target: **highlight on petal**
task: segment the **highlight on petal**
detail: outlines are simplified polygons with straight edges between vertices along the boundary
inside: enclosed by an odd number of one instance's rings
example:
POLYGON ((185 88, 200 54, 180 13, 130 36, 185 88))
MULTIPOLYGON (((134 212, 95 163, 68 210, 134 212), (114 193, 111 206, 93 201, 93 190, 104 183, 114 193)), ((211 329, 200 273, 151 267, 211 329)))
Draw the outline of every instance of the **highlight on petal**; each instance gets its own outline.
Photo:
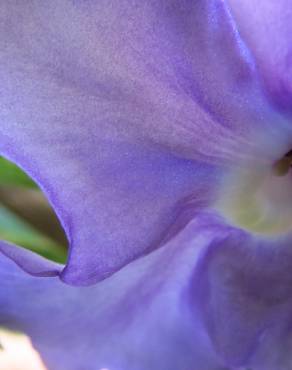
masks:
POLYGON ((22 334, 18 333, 9 332, 0 328, 0 342, 2 347, 0 350, 0 370, 46 370, 38 354, 33 347, 28 337, 22 334))
POLYGON ((78 2, 64 0, 47 4, 33 0, 26 4, 15 1, 1 3, 0 85, 3 92, 0 96, 0 152, 25 169, 41 186, 62 222, 70 245, 69 260, 61 276, 64 281, 75 284, 89 284, 104 279, 130 262, 161 246, 171 231, 179 229, 177 221, 187 199, 195 199, 196 209, 213 201, 217 181, 224 170, 215 167, 237 162, 238 158, 255 157, 258 152, 257 132, 268 138, 274 138, 275 118, 279 130, 285 135, 288 125, 285 119, 270 109, 262 94, 250 55, 242 43, 233 20, 225 3, 220 0, 178 1, 145 1, 109 0, 78 2))
POLYGON ((270 96, 279 107, 291 110, 292 84, 291 74, 292 72, 292 46, 291 42, 292 24, 292 3, 288 0, 283 0, 271 1, 261 0, 256 3, 252 0, 228 0, 238 28, 241 36, 251 51, 258 65, 258 70, 264 81, 266 90, 270 96))

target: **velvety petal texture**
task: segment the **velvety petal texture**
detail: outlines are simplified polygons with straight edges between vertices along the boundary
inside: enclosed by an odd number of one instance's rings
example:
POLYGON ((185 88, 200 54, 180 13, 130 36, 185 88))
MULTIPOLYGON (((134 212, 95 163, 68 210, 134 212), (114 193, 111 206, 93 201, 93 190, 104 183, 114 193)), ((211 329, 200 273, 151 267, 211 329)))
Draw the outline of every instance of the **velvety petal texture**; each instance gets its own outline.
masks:
POLYGON ((48 277, 55 276, 59 276, 63 268, 63 265, 55 263, 55 262, 42 258, 38 255, 26 249, 22 248, 17 248, 13 245, 5 242, 1 240, 0 245, 0 251, 2 254, 16 262, 24 271, 32 275, 37 276, 48 277))
MULTIPOLYGON (((0 324, 29 334, 50 370, 232 370, 250 367, 254 370, 288 370, 291 364, 291 251, 291 234, 266 237, 230 226, 226 220, 212 213, 227 176, 236 168, 271 166, 292 148, 292 127, 290 118, 282 115, 267 101, 267 86, 279 86, 289 46, 285 38, 278 47, 277 57, 273 56, 264 40, 266 21, 273 14, 281 14, 288 2, 280 0, 273 8, 270 1, 257 3, 263 17, 251 36, 245 38, 241 20, 248 18, 250 2, 246 2, 247 12, 238 12, 242 4, 217 0, 150 0, 52 1, 48 2, 11 0, 0 4, 0 153, 22 166, 39 184, 53 205, 65 229, 70 246, 69 260, 65 268, 4 242, 0 244, 0 324), (270 69, 275 71, 275 84, 265 77, 270 69), (72 287, 65 284, 85 285, 102 281, 89 287, 72 287), (269 83, 261 84, 260 75, 269 83)), ((283 40, 291 28, 287 26, 288 13, 284 23, 275 21, 275 33, 269 30, 272 41, 283 40)), ((286 104, 280 93, 282 107, 286 104)))
POLYGON ((200 214, 181 232, 163 247, 146 257, 139 259, 104 281, 89 287, 72 287, 61 282, 58 277, 44 278, 34 277, 26 273, 2 254, 0 262, 0 276, 2 284, 0 294, 0 325, 27 333, 31 338, 49 370, 98 370, 102 369, 119 370, 174 370, 178 369, 199 370, 240 370, 250 368, 254 370, 288 370, 292 360, 291 353, 292 336, 290 324, 292 307, 291 292, 291 238, 287 237, 281 244, 254 238, 241 230, 229 226, 219 217, 212 214, 200 214))
POLYGON ((190 287, 190 281, 200 253, 213 238, 212 233, 204 223, 203 229, 199 222, 193 222, 181 233, 164 246, 147 257, 139 259, 104 281, 89 287, 70 287, 55 277, 47 278, 34 277, 25 273, 9 259, 1 254, 0 261, 0 277, 1 281, 0 300, 0 325, 27 333, 31 338, 49 370, 99 370, 103 369, 116 370, 175 370, 179 369, 196 370, 227 370, 222 361, 218 359, 210 344, 207 334, 197 315, 189 308, 193 293, 190 287))
MULTIPOLYGON (((217 167, 249 158, 276 158, 291 147, 291 124, 268 107, 258 82, 252 58, 239 37, 234 21, 225 2, 218 0, 148 1, 108 0, 82 2, 65 0, 46 3, 32 0, 25 2, 13 0, 0 5, 1 38, 0 43, 0 152, 21 166, 39 183, 54 207, 66 231, 70 247, 69 261, 61 277, 67 282, 77 284, 89 284, 108 276, 136 258, 146 254, 160 246, 171 231, 182 227, 175 222, 183 209, 186 199, 194 199, 196 208, 213 202, 216 185, 226 169, 217 167), (266 144, 275 141, 272 149, 266 144), (258 130, 263 145, 259 145, 258 130)), ((14 252, 14 257, 21 266, 21 258, 14 252)))
POLYGON ((237 368, 243 366, 256 370, 270 369, 275 370, 286 370, 290 368, 292 363, 291 350, 292 339, 291 324, 292 300, 292 254, 291 250, 292 236, 288 235, 282 238, 266 239, 262 237, 257 237, 241 230, 222 225, 220 237, 213 241, 201 256, 200 261, 195 272, 193 289, 195 293, 194 307, 198 306, 212 342, 218 353, 229 365, 237 368))
POLYGON ((292 43, 291 39, 292 29, 292 4, 290 0, 279 0, 275 1, 265 0, 260 0, 255 3, 253 0, 228 0, 237 24, 240 34, 251 50, 255 58, 258 65, 258 70, 264 81, 266 90, 275 103, 282 108, 288 108, 291 112, 292 106, 292 82, 291 78, 292 68, 292 43))

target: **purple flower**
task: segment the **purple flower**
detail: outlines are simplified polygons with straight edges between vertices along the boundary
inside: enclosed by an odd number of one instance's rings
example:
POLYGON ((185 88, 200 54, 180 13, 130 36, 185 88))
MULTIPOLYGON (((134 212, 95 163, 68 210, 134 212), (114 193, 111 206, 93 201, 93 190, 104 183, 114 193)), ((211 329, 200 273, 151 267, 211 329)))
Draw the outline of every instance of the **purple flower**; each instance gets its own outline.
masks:
POLYGON ((223 370, 228 369, 287 370, 291 368, 292 251, 290 247, 292 226, 291 150, 292 146, 290 59, 290 43, 292 6, 289 1, 155 0, 16 1, 12 0, 0 4, 0 122, 0 152, 24 168, 41 186, 62 222, 70 244, 70 253, 66 266, 59 265, 3 241, 0 245, 0 325, 28 333, 49 370, 223 370))

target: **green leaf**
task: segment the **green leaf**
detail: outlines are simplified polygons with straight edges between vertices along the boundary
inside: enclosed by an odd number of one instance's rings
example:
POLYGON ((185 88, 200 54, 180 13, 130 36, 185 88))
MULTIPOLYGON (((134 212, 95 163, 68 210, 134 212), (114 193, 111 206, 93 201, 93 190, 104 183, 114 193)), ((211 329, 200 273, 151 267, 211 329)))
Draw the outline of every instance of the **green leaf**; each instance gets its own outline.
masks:
POLYGON ((9 161, 2 157, 0 157, 0 185, 7 185, 22 186, 32 188, 38 188, 34 181, 23 171, 15 164, 9 161))
POLYGON ((11 211, 6 208, 0 204, 0 239, 8 241, 33 251, 47 258, 55 261, 61 263, 65 263, 67 255, 65 248, 41 233, 29 224, 16 215, 11 211))

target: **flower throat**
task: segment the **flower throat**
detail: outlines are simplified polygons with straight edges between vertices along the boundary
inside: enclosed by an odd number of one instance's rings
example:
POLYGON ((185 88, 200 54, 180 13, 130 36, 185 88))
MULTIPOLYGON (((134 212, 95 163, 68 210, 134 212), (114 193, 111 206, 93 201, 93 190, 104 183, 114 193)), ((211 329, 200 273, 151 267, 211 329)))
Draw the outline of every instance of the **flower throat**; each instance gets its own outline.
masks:
POLYGON ((216 204, 216 209, 228 219, 234 225, 255 233, 270 236, 292 232, 292 149, 283 156, 283 157, 271 164, 264 165, 255 163, 243 168, 233 170, 225 179, 219 194, 219 199, 216 204))

